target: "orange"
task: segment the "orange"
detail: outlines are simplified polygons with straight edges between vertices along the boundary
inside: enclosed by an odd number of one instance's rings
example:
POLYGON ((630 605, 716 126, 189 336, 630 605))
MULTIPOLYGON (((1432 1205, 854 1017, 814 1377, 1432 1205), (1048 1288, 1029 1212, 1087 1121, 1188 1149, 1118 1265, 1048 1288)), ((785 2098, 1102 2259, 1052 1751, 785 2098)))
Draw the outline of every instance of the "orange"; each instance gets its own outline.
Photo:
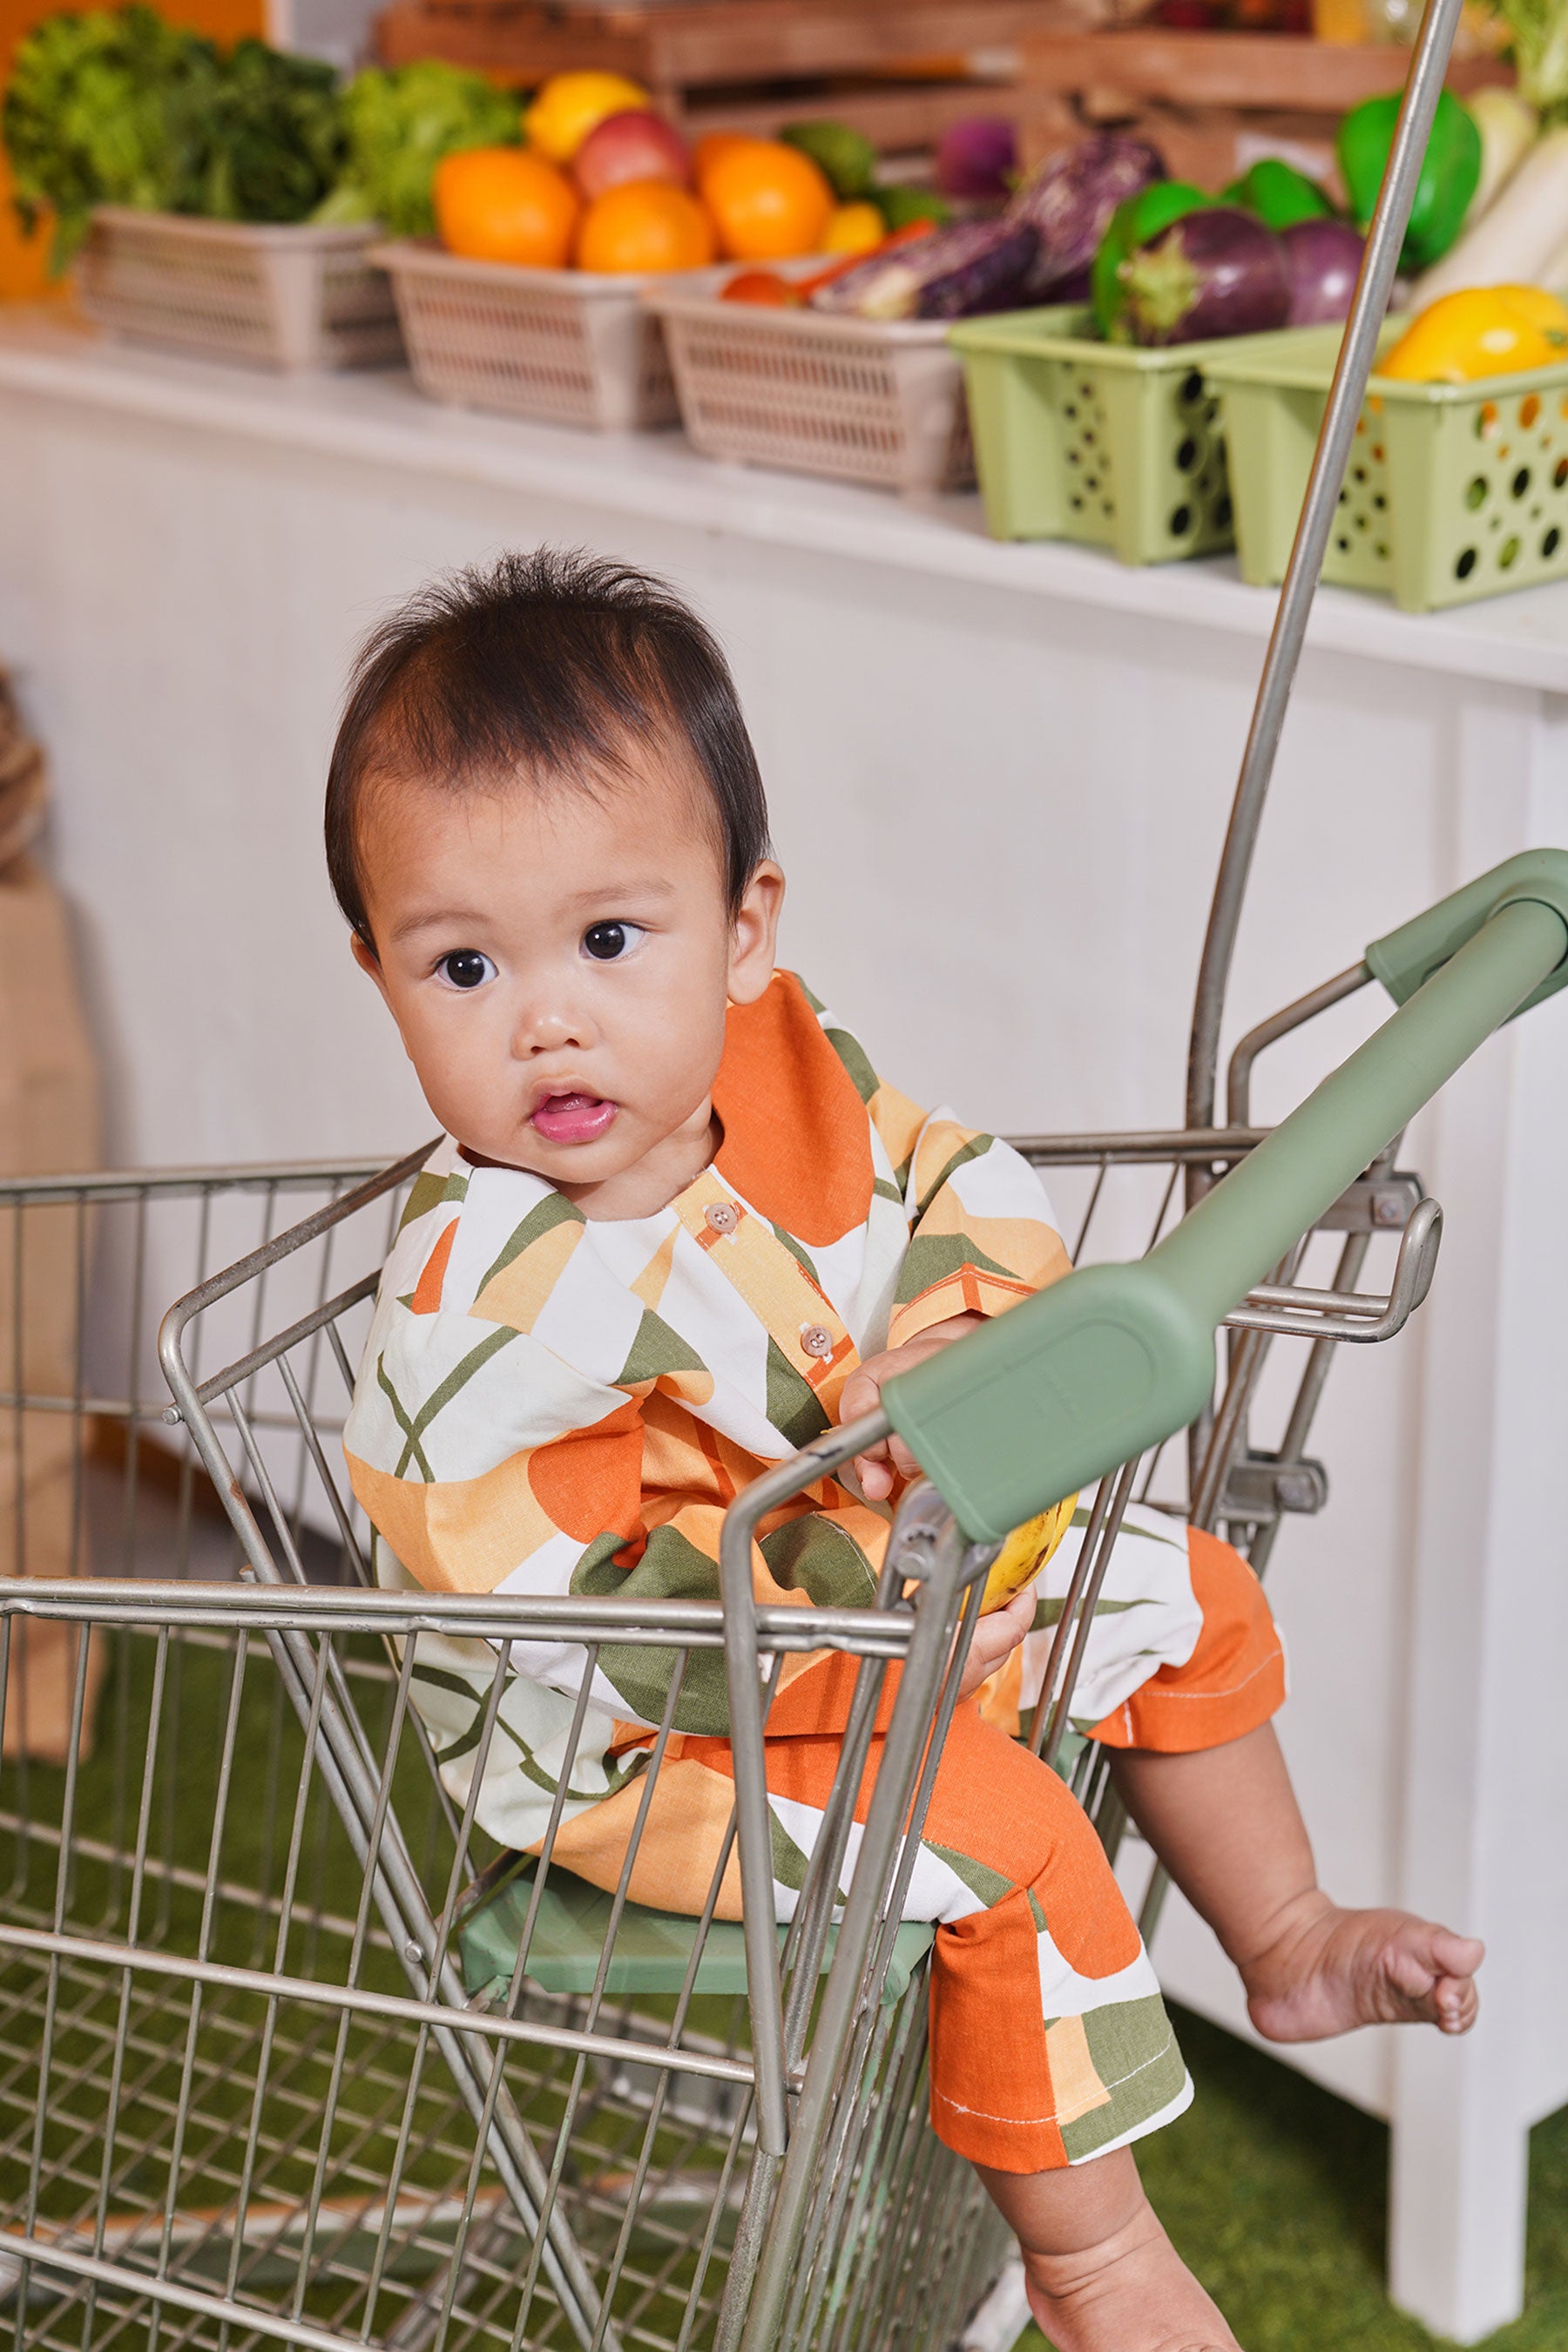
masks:
POLYGON ((439 235, 447 251, 462 257, 536 267, 561 268, 567 264, 581 200, 563 173, 542 158, 519 148, 477 148, 447 155, 435 169, 433 200, 439 235))
POLYGON ((732 147, 748 143, 750 134, 731 131, 715 130, 703 133, 695 142, 690 152, 693 176, 699 187, 710 164, 721 153, 732 147))
POLYGON ((699 188, 716 222, 721 250, 731 258, 768 260, 817 251, 836 204, 826 176, 808 156, 781 142, 748 139, 725 147, 699 173, 699 188))
POLYGON ((608 190, 591 204, 583 217, 576 242, 576 260, 582 269, 601 273, 664 272, 703 267, 715 257, 715 235, 712 221, 702 205, 686 190, 663 182, 639 180, 608 190))
POLYGON ((598 122, 617 111, 647 109, 652 104, 648 92, 639 84, 621 75, 597 70, 576 70, 556 74, 546 80, 525 112, 522 127, 529 144, 555 163, 568 164, 598 122))

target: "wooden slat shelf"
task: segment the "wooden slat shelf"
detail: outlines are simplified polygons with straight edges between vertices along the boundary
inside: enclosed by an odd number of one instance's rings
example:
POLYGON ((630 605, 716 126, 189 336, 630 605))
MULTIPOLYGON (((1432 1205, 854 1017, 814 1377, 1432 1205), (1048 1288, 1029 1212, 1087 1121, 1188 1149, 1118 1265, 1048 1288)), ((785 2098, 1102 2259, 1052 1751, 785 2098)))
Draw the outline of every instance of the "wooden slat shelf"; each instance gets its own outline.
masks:
MULTIPOLYGON (((1268 149, 1288 152, 1305 168, 1328 176, 1333 172, 1333 133, 1341 115, 1367 98, 1403 86, 1410 52, 1394 45, 1342 47, 1291 36, 1142 30, 1077 31, 1064 28, 1028 35, 1022 41, 1021 144, 1026 166, 1037 163, 1089 127, 1124 125, 1154 141, 1174 175, 1216 188, 1268 149)), ((1456 59, 1447 79, 1458 94, 1513 81, 1512 68, 1491 56, 1456 59)))
POLYGON ((558 70, 592 67, 626 74, 647 86, 659 104, 679 119, 701 116, 706 93, 725 93, 724 120, 767 129, 803 111, 788 85, 831 89, 831 112, 889 142, 897 130, 926 131, 964 111, 1008 110, 1025 39, 1047 31, 1079 31, 1100 19, 1103 0, 680 0, 660 6, 561 7, 532 0, 395 0, 376 25, 380 55, 390 64, 434 55, 530 87, 558 70))

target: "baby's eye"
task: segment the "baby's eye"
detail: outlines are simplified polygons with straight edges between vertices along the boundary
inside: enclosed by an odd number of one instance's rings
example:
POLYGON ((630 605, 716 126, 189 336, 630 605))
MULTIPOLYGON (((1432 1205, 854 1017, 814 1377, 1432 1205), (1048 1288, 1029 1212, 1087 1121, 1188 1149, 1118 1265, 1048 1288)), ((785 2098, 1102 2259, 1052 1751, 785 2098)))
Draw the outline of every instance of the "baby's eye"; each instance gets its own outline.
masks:
POLYGON ((450 987, 469 992, 497 976, 497 968, 491 960, 480 951, 466 949, 450 952, 439 961, 437 969, 438 974, 450 987))
POLYGON ((584 951, 594 960, 611 961, 622 958, 645 936, 643 927, 622 921, 603 921, 591 926, 584 933, 582 943, 584 951))

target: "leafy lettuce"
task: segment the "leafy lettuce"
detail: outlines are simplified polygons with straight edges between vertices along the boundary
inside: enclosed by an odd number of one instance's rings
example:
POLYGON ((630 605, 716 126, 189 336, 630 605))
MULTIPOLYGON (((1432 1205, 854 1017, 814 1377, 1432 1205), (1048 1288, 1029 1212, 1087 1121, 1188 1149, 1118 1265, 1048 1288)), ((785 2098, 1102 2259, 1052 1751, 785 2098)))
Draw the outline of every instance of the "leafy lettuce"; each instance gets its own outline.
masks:
POLYGON ((433 58, 389 70, 367 68, 357 75, 343 92, 342 103, 348 153, 343 178, 316 217, 341 222, 375 219, 395 236, 435 234, 430 188, 436 166, 448 152, 519 142, 521 102, 518 94, 500 89, 480 76, 433 58))

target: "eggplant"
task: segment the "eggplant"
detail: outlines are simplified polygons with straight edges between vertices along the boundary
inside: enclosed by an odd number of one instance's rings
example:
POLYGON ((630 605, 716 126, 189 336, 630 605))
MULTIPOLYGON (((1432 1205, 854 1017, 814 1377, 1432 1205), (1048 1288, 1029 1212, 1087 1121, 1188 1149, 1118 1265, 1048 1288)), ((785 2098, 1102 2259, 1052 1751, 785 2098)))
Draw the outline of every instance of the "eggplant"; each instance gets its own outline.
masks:
POLYGON ((1250 214, 1233 207, 1211 206, 1189 212, 1155 239, 1126 257, 1120 271, 1124 295, 1117 338, 1150 347, 1269 331, 1284 325, 1290 310, 1291 278, 1282 241, 1250 214))
POLYGON ((1348 316, 1364 251, 1364 237, 1345 221, 1310 218, 1295 223, 1279 233, 1290 276, 1291 297, 1287 323, 1296 327, 1343 321, 1348 316))
POLYGON ((1037 251, 1038 235, 1032 224, 1005 217, 955 224, 884 255, 873 252, 863 263, 824 284, 809 298, 813 309, 885 321, 957 319, 1015 305, 1037 251))
POLYGON ((1008 209, 1011 219, 1031 223, 1039 234, 1038 254, 1023 292, 1028 301, 1071 299, 1074 286, 1080 286, 1118 207, 1168 174, 1159 151, 1144 140, 1107 131, 1091 136, 1053 157, 1016 193, 1008 209))
POLYGON ((1133 339, 1123 319, 1127 297, 1125 265, 1136 252, 1152 244, 1177 221, 1196 209, 1211 207, 1215 200, 1193 183, 1168 179, 1153 183, 1119 206, 1111 217, 1089 274, 1090 300, 1096 328, 1107 340, 1124 343, 1133 339))

